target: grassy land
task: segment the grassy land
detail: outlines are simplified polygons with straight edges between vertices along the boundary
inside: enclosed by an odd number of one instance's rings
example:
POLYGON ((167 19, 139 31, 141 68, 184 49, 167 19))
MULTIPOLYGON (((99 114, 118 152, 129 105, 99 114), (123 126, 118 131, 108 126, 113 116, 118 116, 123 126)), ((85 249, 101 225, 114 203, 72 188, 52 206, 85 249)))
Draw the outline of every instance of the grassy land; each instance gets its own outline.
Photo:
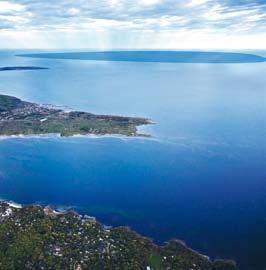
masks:
POLYGON ((149 260, 149 265, 150 265, 152 269, 157 270, 162 269, 162 258, 160 253, 156 251, 152 251, 151 253, 148 262, 149 260))

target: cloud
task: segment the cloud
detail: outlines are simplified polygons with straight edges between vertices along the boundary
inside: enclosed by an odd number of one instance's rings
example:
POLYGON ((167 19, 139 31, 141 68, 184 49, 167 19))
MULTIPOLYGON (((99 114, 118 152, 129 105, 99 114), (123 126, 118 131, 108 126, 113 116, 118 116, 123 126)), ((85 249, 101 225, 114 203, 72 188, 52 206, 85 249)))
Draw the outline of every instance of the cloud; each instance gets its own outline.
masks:
POLYGON ((4 36, 11 41, 21 39, 22 34, 29 34, 31 41, 36 37, 35 44, 39 45, 42 35, 51 41, 43 43, 67 45, 64 36, 69 37, 68 44, 75 46, 74 38, 81 40, 87 46, 91 46, 91 38, 101 39, 112 47, 127 46, 144 46, 158 44, 154 40, 160 39, 162 47, 175 43, 177 47, 181 44, 188 46, 182 39, 190 40, 194 46, 200 42, 194 42, 192 35, 206 42, 214 36, 222 41, 227 37, 237 36, 242 41, 244 36, 257 37, 265 37, 266 29, 266 6, 263 0, 163 0, 138 0, 134 1, 122 0, 77 0, 73 1, 67 0, 14 0, 0 1, 0 39, 4 36), (165 37, 172 39, 167 41, 165 37))
POLYGON ((80 12, 80 10, 76 8, 70 8, 67 10, 67 14, 70 16, 74 16, 79 14, 80 12))
POLYGON ((199 6, 206 3, 210 1, 211 0, 192 0, 185 5, 188 7, 194 7, 199 6))
POLYGON ((162 1, 160 0, 140 0, 139 3, 140 5, 149 6, 158 4, 162 1))
POLYGON ((24 6, 18 3, 12 3, 8 1, 0 1, 0 13, 2 14, 6 13, 15 12, 23 11, 25 8, 24 6))

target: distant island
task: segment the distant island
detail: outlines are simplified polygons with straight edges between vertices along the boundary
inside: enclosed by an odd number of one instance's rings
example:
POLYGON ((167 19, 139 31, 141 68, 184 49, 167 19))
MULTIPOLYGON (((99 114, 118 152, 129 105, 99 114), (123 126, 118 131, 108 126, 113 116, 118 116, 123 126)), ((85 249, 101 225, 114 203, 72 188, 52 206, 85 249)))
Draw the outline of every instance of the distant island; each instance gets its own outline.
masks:
POLYGON ((48 269, 93 270, 190 270, 236 270, 237 266, 233 261, 221 260, 212 261, 206 256, 200 254, 186 247, 182 242, 175 240, 170 241, 163 247, 156 245, 149 239, 141 236, 125 227, 119 227, 113 228, 105 226, 97 222, 94 217, 86 216, 81 216, 73 211, 65 212, 59 212, 52 208, 35 205, 27 206, 22 206, 7 202, 0 202, 0 269, 7 269, 11 270, 20 269, 48 269))
POLYGON ((216 64, 221 63, 252 63, 265 62, 266 58, 253 54, 245 53, 223 52, 216 52, 194 51, 97 51, 95 52, 79 52, 57 53, 44 53, 28 54, 18 55, 18 56, 39 58, 62 59, 84 60, 105 61, 116 61, 139 62, 178 63, 211 63, 216 64))
POLYGON ((15 97, 4 95, 0 95, 0 135, 36 135, 57 133, 63 136, 70 136, 79 134, 83 135, 92 134, 100 135, 115 134, 130 136, 149 136, 137 133, 137 126, 151 124, 150 120, 145 118, 102 115, 96 115, 91 113, 75 111, 69 111, 69 112, 50 106, 41 105, 34 103, 23 101, 15 97))
POLYGON ((13 66, 11 67, 0 67, 0 71, 10 71, 23 70, 21 71, 26 70, 40 70, 49 69, 45 67, 28 66, 13 66))

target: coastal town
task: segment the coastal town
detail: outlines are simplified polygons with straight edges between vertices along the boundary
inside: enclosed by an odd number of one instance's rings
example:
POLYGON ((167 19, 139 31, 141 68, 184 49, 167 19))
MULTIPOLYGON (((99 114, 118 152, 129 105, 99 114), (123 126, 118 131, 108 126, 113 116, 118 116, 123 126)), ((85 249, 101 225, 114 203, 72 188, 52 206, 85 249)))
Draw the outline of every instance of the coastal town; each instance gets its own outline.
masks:
POLYGON ((183 270, 236 270, 237 268, 234 262, 219 260, 212 262, 209 258, 198 253, 188 248, 179 241, 173 240, 162 247, 155 245, 150 239, 143 237, 126 227, 122 227, 112 228, 98 223, 95 218, 87 215, 82 216, 74 211, 60 212, 49 206, 32 205, 23 206, 3 201, 0 204, 0 269, 36 269, 51 270, 58 269, 89 270, 125 270, 174 270, 178 269, 183 270))
POLYGON ((32 118, 33 119, 41 121, 46 117, 52 114, 52 113, 56 113, 60 111, 59 110, 48 108, 44 106, 33 104, 35 103, 23 102, 21 104, 14 109, 7 111, 1 111, 0 109, 0 121, 4 121, 19 120, 32 118))

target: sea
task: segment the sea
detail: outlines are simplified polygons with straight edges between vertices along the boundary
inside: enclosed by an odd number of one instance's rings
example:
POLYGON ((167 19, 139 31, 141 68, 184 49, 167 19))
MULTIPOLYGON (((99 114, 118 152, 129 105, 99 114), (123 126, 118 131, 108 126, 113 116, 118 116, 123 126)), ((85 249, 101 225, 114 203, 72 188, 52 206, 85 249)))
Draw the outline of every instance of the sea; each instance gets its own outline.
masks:
MULTIPOLYGON (((190 247, 213 259, 224 258, 235 259, 242 270, 265 270, 266 236, 266 62, 248 63, 171 63, 132 61, 100 61, 79 59, 65 59, 22 57, 17 55, 25 53, 37 53, 41 51, 0 50, 0 66, 36 66, 49 68, 44 70, 0 71, 0 94, 12 95, 28 101, 44 104, 51 104, 94 113, 145 117, 151 119, 155 124, 140 127, 140 132, 150 134, 152 138, 130 138, 117 135, 109 136, 79 136, 63 138, 55 135, 39 136, 0 137, 0 198, 24 204, 50 204, 60 209, 72 209, 95 217, 104 224, 112 226, 127 226, 161 245, 171 238, 181 239, 190 247)), ((266 51, 254 51, 255 55, 266 56, 266 51)))

